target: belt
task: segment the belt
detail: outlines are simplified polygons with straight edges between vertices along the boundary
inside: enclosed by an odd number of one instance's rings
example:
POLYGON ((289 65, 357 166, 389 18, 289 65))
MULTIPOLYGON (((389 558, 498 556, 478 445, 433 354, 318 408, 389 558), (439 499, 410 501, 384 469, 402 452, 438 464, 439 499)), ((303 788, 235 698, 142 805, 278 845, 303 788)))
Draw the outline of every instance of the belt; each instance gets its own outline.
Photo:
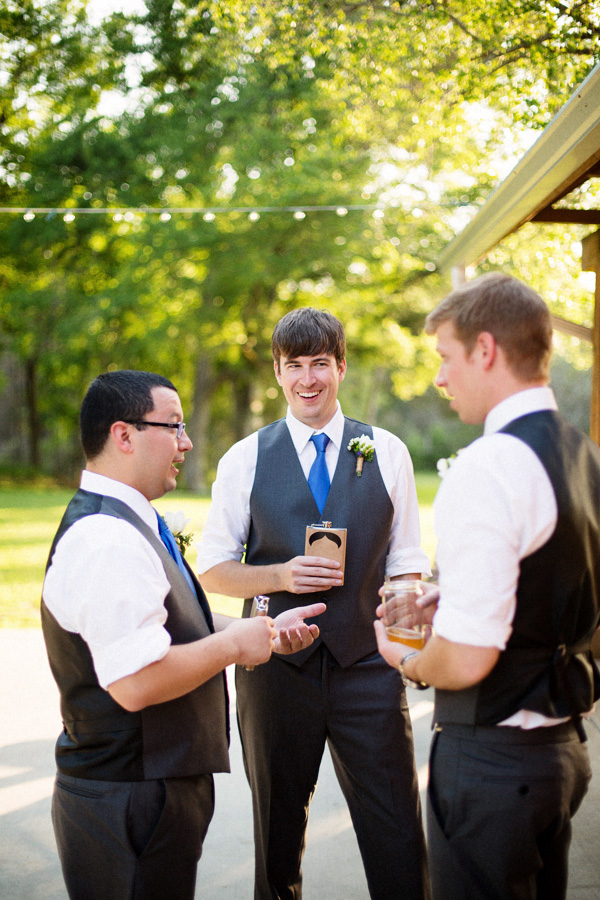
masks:
POLYGON ((587 738, 580 718, 555 725, 530 729, 524 729, 512 726, 492 726, 466 725, 450 723, 435 723, 435 731, 453 737, 486 743, 505 744, 547 744, 570 741, 577 738, 582 742, 586 742, 587 738))

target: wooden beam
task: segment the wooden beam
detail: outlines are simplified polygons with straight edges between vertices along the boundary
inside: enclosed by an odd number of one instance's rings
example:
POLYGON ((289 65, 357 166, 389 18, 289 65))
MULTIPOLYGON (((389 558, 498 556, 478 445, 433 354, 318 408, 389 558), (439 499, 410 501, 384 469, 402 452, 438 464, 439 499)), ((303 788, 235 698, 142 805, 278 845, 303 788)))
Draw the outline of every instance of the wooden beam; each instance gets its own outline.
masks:
POLYGON ((551 314, 552 325, 553 329, 560 332, 589 342, 593 342, 593 329, 590 327, 571 322, 556 315, 551 314))
POLYGON ((600 209, 575 209, 546 207, 534 216, 531 221, 543 223, 579 224, 590 225, 600 225, 600 209))
POLYGON ((597 275, 600 271, 600 231, 596 231, 583 238, 582 243, 582 271, 594 271, 597 275))

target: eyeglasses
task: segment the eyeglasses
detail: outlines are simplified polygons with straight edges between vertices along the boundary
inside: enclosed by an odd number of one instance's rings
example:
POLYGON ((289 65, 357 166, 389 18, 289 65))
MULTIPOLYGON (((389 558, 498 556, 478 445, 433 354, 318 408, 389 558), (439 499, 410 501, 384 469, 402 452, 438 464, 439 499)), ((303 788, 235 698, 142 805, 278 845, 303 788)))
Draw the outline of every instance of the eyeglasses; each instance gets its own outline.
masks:
POLYGON ((175 435, 177 440, 181 440, 184 434, 186 427, 186 422, 169 423, 157 422, 145 420, 124 420, 127 424, 131 424, 137 427, 145 425, 175 429, 175 435))

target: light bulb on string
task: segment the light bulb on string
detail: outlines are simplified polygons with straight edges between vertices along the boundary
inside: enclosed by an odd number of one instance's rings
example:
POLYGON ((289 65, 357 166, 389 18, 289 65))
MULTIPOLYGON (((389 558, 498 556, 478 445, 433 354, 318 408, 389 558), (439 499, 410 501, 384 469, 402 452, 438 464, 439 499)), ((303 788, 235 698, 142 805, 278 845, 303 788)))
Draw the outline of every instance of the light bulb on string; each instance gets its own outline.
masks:
MULTIPOLYGON (((45 216, 46 221, 50 221, 57 215, 61 215, 66 222, 73 222, 76 215, 106 215, 112 218, 114 222, 136 222, 139 217, 150 214, 157 214, 160 221, 167 222, 180 213, 186 218, 199 213, 207 223, 214 221, 218 215, 233 215, 246 214, 250 221, 257 221, 265 213, 290 213, 298 220, 303 220, 308 212, 333 212, 342 218, 352 212, 370 212, 375 219, 383 219, 387 208, 378 203, 343 206, 325 205, 301 205, 253 207, 215 207, 211 208, 191 207, 150 207, 143 204, 137 208, 93 207, 52 208, 42 207, 0 207, 0 214, 19 214, 27 221, 31 221, 38 214, 45 216)), ((412 214, 415 218, 423 215, 423 210, 413 208, 412 214)))

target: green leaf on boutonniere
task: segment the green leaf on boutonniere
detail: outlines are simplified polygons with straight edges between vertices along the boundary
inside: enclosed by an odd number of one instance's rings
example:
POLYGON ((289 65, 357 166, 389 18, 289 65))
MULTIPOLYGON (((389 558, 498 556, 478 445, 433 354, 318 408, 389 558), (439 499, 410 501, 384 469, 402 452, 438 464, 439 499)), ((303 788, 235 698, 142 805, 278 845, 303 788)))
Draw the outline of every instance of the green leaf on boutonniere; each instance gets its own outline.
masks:
POLYGON ((349 443, 347 449, 355 453, 357 458, 356 471, 356 475, 361 478, 363 466, 365 461, 369 462, 373 459, 375 451, 375 446, 373 440, 368 435, 364 434, 359 437, 353 438, 349 443))

